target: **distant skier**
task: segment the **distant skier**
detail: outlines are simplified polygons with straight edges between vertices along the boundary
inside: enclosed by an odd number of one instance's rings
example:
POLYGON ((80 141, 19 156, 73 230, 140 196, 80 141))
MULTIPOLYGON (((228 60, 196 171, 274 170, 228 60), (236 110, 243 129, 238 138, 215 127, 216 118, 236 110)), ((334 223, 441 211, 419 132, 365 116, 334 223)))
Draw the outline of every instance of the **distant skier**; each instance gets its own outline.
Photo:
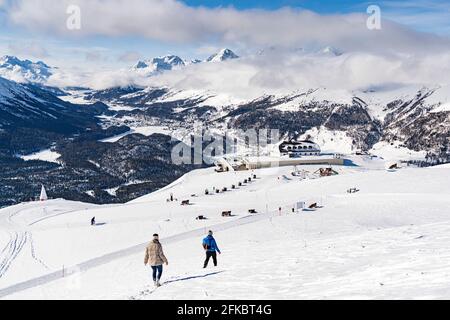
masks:
POLYGON ((96 219, 94 216, 91 220, 91 226, 95 226, 96 224, 96 219))
POLYGON ((154 233, 153 239, 149 244, 146 249, 144 263, 145 265, 150 264, 153 271, 153 280, 156 287, 161 287, 160 280, 162 275, 163 269, 163 264, 168 265, 168 261, 163 252, 162 244, 159 241, 159 235, 154 233))
POLYGON ((206 259, 204 263, 204 268, 206 268, 208 264, 211 257, 213 258, 214 266, 217 266, 217 251, 220 255, 222 253, 221 252, 213 236, 213 232, 211 231, 210 230, 207 237, 203 239, 203 247, 206 253, 206 259))

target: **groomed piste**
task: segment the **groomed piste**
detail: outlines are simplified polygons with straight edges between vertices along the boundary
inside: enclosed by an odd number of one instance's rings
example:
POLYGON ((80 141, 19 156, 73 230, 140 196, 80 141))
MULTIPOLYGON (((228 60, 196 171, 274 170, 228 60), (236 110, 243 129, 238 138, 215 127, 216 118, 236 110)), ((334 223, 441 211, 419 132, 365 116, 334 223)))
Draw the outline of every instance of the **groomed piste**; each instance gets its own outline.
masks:
POLYGON ((450 238, 450 170, 449 166, 387 170, 383 160, 355 155, 351 160, 357 165, 332 167, 336 174, 327 177, 314 174, 321 166, 302 166, 311 174, 293 175, 293 167, 260 169, 252 171, 217 173, 211 168, 193 171, 164 189, 122 205, 94 205, 67 201, 62 199, 25 203, 0 210, 0 299, 291 299, 394 298, 450 298, 450 253, 447 248, 450 238), (160 235, 169 264, 164 270, 163 286, 154 291, 149 269, 143 266, 144 248, 154 232, 160 235), (203 268, 204 254, 201 243, 209 228, 213 230, 222 252, 218 267, 203 268), (91 226, 90 221, 94 216, 97 225, 91 226), (231 216, 221 216, 224 211, 231 212, 231 216), (188 199, 189 205, 180 205, 188 199))

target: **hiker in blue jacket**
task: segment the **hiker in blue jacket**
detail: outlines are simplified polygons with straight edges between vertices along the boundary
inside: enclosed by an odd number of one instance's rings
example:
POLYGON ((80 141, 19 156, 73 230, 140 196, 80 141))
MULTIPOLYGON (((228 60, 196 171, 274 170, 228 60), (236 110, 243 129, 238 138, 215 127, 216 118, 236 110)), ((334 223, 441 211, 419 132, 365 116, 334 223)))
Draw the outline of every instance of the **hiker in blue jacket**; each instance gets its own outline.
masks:
POLYGON ((216 252, 221 253, 220 249, 219 249, 215 239, 214 239, 212 230, 211 232, 210 230, 207 237, 203 239, 203 247, 206 252, 206 259, 204 264, 204 268, 206 268, 208 264, 211 257, 213 258, 214 265, 217 266, 217 256, 216 252))

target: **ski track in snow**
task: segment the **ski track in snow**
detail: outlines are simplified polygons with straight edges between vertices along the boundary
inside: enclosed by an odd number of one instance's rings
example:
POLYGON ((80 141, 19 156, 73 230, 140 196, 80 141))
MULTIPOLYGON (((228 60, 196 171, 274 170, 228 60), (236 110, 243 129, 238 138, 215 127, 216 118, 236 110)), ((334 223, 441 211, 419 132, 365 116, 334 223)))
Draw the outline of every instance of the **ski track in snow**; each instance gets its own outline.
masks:
MULTIPOLYGON (((30 233, 25 231, 12 231, 6 230, 9 234, 9 241, 3 249, 0 255, 0 279, 5 275, 14 261, 23 249, 28 240, 30 233)), ((8 215, 6 219, 7 225, 14 226, 13 218, 22 212, 19 210, 8 215)))
MULTIPOLYGON (((16 258, 17 258, 24 248, 27 243, 30 243, 31 256, 35 261, 41 265, 46 269, 49 269, 47 265, 42 260, 37 257, 34 243, 32 233, 29 231, 8 231, 13 229, 19 226, 14 222, 14 218, 24 213, 25 210, 19 210, 11 213, 3 219, 8 227, 6 231, 9 235, 9 240, 5 247, 2 250, 0 254, 0 279, 5 276, 8 271, 16 258)), ((45 217, 33 222, 29 224, 29 226, 45 218, 45 217)), ((46 208, 43 208, 45 213, 46 208)), ((69 213, 73 211, 68 212, 63 213, 69 213)))
POLYGON ((33 259, 40 264, 46 269, 48 270, 49 268, 42 260, 37 257, 34 242, 33 237, 31 233, 29 233, 30 244, 31 250, 31 254, 33 259))
POLYGON ((27 242, 29 234, 28 232, 24 232, 18 231, 20 232, 13 232, 10 236, 10 240, 6 246, 2 251, 0 258, 1 262, 0 263, 0 279, 4 276, 10 267, 14 260, 20 253, 24 247, 27 242))

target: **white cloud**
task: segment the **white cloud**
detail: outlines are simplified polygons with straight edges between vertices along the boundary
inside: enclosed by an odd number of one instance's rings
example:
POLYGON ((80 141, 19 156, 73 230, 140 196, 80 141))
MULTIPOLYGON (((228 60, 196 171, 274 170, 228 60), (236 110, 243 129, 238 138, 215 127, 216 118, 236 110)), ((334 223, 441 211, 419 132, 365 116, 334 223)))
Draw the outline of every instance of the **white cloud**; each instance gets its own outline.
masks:
POLYGON ((204 64, 178 71, 167 73, 152 80, 154 85, 161 83, 185 89, 197 89, 206 88, 217 92, 224 91, 244 95, 248 93, 255 96, 266 93, 289 92, 295 90, 322 87, 351 90, 382 85, 387 83, 414 84, 418 83, 429 84, 443 84, 449 82, 447 75, 450 70, 449 62, 450 54, 435 55, 425 58, 394 56, 386 57, 378 55, 363 53, 351 53, 336 57, 289 54, 283 55, 256 57, 217 64, 204 64))
POLYGON ((105 54, 101 51, 91 50, 93 51, 88 51, 85 53, 85 57, 86 61, 93 62, 105 61, 108 60, 108 57, 104 55, 105 54))
MULTIPOLYGON (((99 72, 58 73, 51 78, 51 83, 59 85, 82 85, 99 89, 113 86, 133 84, 158 86, 165 85, 181 89, 198 90, 209 90, 245 98, 258 96, 265 93, 287 92, 318 87, 351 90, 372 87, 384 87, 388 84, 407 85, 415 83, 438 84, 450 82, 446 79, 450 71, 450 39, 418 32, 384 19, 381 31, 368 30, 366 24, 367 14, 319 15, 312 12, 286 8, 274 11, 256 10, 238 10, 231 8, 219 8, 189 7, 181 2, 172 0, 16 0, 7 9, 9 22, 41 34, 61 35, 66 39, 77 39, 84 36, 139 37, 171 43, 188 43, 191 48, 196 46, 199 54, 208 54, 218 50, 216 46, 224 44, 241 49, 237 53, 244 56, 252 48, 271 48, 262 56, 255 56, 225 63, 194 65, 149 79, 127 70, 99 72), (318 47, 331 45, 347 53, 338 57, 313 57, 286 48, 318 47), (67 6, 76 4, 81 8, 81 31, 71 31, 66 28, 67 6)), ((101 60, 102 56, 111 62, 111 54, 91 48, 82 52, 90 60, 101 60)), ((140 58, 139 53, 130 51, 122 54, 115 52, 113 60, 133 63, 140 58)))
POLYGON ((58 69, 48 80, 48 85, 59 87, 74 86, 88 87, 94 89, 103 89, 120 86, 137 85, 144 85, 149 79, 125 69, 104 71, 88 72, 79 69, 71 70, 64 70, 58 69))
POLYGON ((9 50, 12 54, 17 55, 38 58, 40 59, 49 57, 50 55, 45 47, 44 47, 38 43, 34 42, 16 42, 18 41, 9 44, 9 50))
POLYGON ((212 9, 201 7, 193 8, 174 0, 111 0, 107 1, 97 0, 17 0, 8 10, 9 19, 11 23, 37 31, 57 34, 65 36, 72 35, 139 36, 161 41, 187 43, 208 43, 213 40, 236 45, 257 46, 300 46, 313 44, 334 46, 345 50, 382 51, 423 52, 449 49, 449 40, 428 34, 421 34, 391 22, 383 20, 383 29, 379 31, 367 30, 366 25, 367 14, 319 15, 309 11, 303 11, 286 8, 274 11, 254 10, 245 10, 241 11, 231 8, 222 8, 212 9), (66 29, 66 8, 73 3, 81 7, 82 28, 78 32, 66 29))
POLYGON ((195 52, 200 55, 206 55, 210 56, 214 53, 218 52, 223 48, 219 46, 209 45, 204 45, 197 48, 196 48, 195 52))
POLYGON ((118 61, 122 62, 133 63, 139 60, 142 56, 139 52, 133 51, 129 51, 125 52, 118 57, 118 61))
POLYGON ((450 81, 447 76, 450 72, 450 53, 436 54, 424 57, 398 55, 388 57, 381 55, 366 53, 348 53, 337 57, 321 55, 304 54, 292 52, 281 52, 274 50, 262 56, 257 55, 250 57, 219 63, 205 63, 188 66, 184 68, 148 78, 128 70, 101 72, 76 77, 74 82, 67 74, 65 78, 58 75, 52 78, 53 83, 61 85, 65 81, 72 80, 73 84, 87 86, 97 89, 102 89, 117 86, 135 85, 159 87, 164 86, 180 90, 207 91, 214 93, 223 94, 238 99, 252 99, 265 94, 284 94, 296 91, 306 91, 310 89, 325 88, 331 91, 336 90, 350 93, 355 90, 379 89, 388 90, 405 86, 425 86, 449 85, 450 81))

